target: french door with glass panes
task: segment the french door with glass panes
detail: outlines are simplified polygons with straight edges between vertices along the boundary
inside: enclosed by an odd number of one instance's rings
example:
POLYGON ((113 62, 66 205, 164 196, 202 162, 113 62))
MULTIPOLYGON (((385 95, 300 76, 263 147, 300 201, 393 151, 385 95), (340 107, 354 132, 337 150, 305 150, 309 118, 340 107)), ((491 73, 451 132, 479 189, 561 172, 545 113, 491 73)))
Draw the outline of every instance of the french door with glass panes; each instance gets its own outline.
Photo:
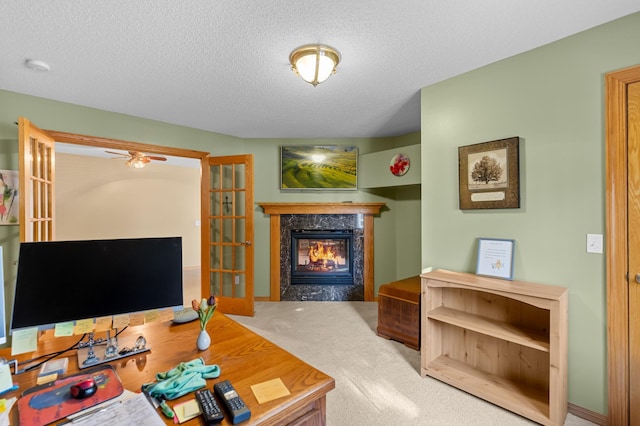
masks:
POLYGON ((19 214, 20 242, 27 242, 51 241, 55 240, 55 193, 54 189, 55 163, 55 142, 52 137, 34 125, 27 119, 19 116, 19 159, 20 163, 19 172, 19 188, 21 192, 19 196, 19 214))
POLYGON ((219 297, 219 308, 221 312, 240 315, 254 316, 254 292, 253 269, 254 256, 253 235, 253 155, 234 155, 236 156, 209 157, 209 167, 203 170, 203 180, 209 182, 209 190, 203 190, 202 265, 203 269, 202 280, 202 296, 215 295, 219 297))

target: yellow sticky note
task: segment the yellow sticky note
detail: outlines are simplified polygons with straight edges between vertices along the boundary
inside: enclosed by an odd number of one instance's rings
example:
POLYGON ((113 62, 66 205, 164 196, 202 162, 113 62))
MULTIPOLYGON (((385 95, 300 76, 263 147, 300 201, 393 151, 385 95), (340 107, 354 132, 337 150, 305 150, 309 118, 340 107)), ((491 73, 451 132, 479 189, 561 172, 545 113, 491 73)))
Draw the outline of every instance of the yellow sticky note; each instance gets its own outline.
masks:
POLYGON ((173 406, 173 409, 179 423, 182 423, 195 417, 201 414, 200 409, 198 404, 196 400, 192 399, 182 403, 179 403, 173 406))
POLYGON ((174 315, 173 310, 172 308, 166 308, 161 310, 159 314, 161 322, 162 321, 169 321, 174 319, 174 315))
POLYGON ((37 348, 37 339, 38 327, 14 331, 12 335, 12 346, 11 355, 15 355, 35 351, 37 348))
POLYGON ((104 316, 106 317, 102 317, 96 318, 95 329, 96 332, 111 330, 112 321, 112 317, 110 316, 104 316))
POLYGON ((94 326, 94 324, 93 319, 84 319, 82 320, 77 320, 74 329, 73 334, 78 335, 93 332, 94 326))
POLYGON ((127 314, 119 314, 121 315, 117 315, 113 316, 113 329, 123 329, 123 328, 128 326, 129 324, 129 315, 127 314))
POLYGON ((144 322, 147 323, 153 322, 159 318, 159 311, 158 309, 154 309, 152 310, 146 311, 144 314, 144 322))
POLYGON ((145 317, 144 312, 138 312, 130 314, 129 315, 129 325, 132 326, 143 325, 145 320, 145 317))
POLYGON ((260 404, 286 396, 291 394, 286 386, 279 377, 271 380, 254 385, 250 386, 250 387, 256 398, 260 404))
POLYGON ((36 380, 37 385, 40 385, 48 383, 54 381, 58 378, 58 373, 53 373, 43 376, 39 376, 36 380))
POLYGON ((10 369, 9 364, 4 363, 0 363, 0 392, 5 391, 13 387, 13 382, 10 369))
POLYGON ((73 334, 74 325, 73 321, 69 321, 69 322, 58 323, 55 325, 54 336, 57 337, 68 336, 72 336, 73 334))

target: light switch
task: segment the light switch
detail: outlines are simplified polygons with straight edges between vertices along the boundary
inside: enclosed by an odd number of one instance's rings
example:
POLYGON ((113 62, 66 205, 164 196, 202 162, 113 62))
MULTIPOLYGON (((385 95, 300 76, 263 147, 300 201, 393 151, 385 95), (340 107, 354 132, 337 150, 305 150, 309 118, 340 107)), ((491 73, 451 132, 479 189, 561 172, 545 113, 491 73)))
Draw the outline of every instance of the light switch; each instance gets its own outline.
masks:
POLYGON ((586 249, 587 253, 596 253, 603 254, 603 234, 587 234, 587 247, 586 249))

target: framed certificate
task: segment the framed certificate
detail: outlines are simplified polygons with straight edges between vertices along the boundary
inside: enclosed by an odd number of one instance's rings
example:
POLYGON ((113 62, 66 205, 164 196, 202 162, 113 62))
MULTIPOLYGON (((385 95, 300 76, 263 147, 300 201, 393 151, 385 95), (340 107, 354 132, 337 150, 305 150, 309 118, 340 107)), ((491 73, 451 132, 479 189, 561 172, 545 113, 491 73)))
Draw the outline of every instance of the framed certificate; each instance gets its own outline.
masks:
POLYGON ((478 238, 478 250, 476 274, 481 275, 511 280, 513 279, 513 262, 515 241, 508 239, 500 239, 478 238))

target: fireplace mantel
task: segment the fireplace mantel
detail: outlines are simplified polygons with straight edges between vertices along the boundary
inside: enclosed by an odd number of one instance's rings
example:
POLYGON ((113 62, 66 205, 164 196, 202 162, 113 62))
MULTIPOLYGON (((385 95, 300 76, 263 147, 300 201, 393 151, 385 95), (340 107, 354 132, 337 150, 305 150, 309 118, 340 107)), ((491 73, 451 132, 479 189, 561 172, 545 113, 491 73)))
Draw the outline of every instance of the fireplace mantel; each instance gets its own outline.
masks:
POLYGON ((379 213, 386 203, 369 203, 347 202, 323 203, 278 203, 260 202, 256 204, 261 206, 266 214, 270 215, 270 301, 280 301, 280 266, 281 262, 280 255, 280 214, 364 214, 364 269, 363 273, 364 285, 364 301, 374 301, 374 272, 373 215, 379 213))
POLYGON ((335 203, 258 203, 263 209, 265 213, 270 215, 289 214, 378 214, 385 203, 366 203, 344 202, 339 202, 335 203))

